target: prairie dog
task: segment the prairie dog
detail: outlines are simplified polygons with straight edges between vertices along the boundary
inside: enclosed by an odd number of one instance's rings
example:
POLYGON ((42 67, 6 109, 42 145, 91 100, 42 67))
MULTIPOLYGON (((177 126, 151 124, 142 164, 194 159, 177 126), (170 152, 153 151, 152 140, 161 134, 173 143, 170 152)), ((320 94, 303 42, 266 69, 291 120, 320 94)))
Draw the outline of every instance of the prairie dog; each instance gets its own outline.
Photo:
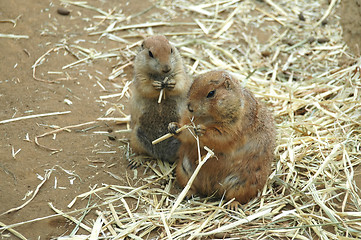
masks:
MULTIPOLYGON (((258 190, 262 189, 271 171, 271 163, 274 157, 275 133, 275 128, 272 115, 263 104, 258 101, 250 91, 242 87, 238 81, 225 71, 210 71, 195 78, 189 92, 187 103, 187 109, 182 115, 180 125, 196 125, 192 133, 199 137, 201 149, 206 146, 214 151, 215 156, 207 160, 200 170, 188 192, 188 196, 198 193, 209 196, 215 193, 219 197, 225 196, 226 200, 236 199, 230 205, 230 209, 236 209, 240 203, 245 203, 257 195, 258 190)), ((176 170, 177 180, 182 187, 186 185, 198 163, 198 152, 195 139, 190 131, 183 131, 176 136, 182 142, 179 152, 179 160, 176 170)), ((170 132, 173 132, 179 127, 179 123, 170 123, 169 128, 170 132)), ((205 155, 206 151, 202 150, 200 155, 205 155)))
POLYGON ((186 73, 181 57, 177 49, 163 36, 152 36, 145 39, 141 45, 141 49, 135 58, 134 67, 134 78, 132 86, 131 111, 131 123, 132 131, 130 139, 130 144, 135 155, 147 155, 165 161, 174 162, 176 158, 176 154, 180 144, 179 140, 173 137, 156 145, 151 145, 153 140, 167 133, 167 127, 170 122, 178 121, 186 100, 187 93, 191 84, 191 80, 186 73), (158 104, 158 99, 162 89, 165 94, 165 98, 158 104))

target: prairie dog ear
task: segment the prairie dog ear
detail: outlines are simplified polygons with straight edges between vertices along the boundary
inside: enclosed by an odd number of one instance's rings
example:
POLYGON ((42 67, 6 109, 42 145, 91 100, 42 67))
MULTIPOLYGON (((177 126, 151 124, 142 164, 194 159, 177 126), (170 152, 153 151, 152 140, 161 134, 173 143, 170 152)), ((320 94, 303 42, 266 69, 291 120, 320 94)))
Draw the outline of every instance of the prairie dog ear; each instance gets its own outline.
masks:
POLYGON ((226 72, 222 74, 222 77, 225 79, 223 85, 224 83, 225 88, 228 90, 232 89, 233 87, 233 83, 231 75, 228 73, 226 72))

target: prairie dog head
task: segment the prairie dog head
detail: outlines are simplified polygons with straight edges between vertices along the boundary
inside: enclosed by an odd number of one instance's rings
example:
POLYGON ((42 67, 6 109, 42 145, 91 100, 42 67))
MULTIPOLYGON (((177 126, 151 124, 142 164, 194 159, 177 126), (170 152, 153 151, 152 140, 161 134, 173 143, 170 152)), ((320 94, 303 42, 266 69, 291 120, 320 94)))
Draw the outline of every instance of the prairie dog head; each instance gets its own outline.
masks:
POLYGON ((241 84, 226 71, 211 71, 197 76, 190 89, 188 101, 188 110, 190 115, 194 116, 194 121, 197 123, 201 123, 205 125, 215 123, 230 123, 235 122, 241 118, 245 107, 247 105, 244 90, 240 85, 241 84))
POLYGON ((174 69, 176 63, 177 55, 177 51, 174 46, 171 45, 168 40, 164 36, 160 35, 155 35, 157 36, 152 36, 145 39, 141 45, 141 49, 137 56, 137 61, 141 63, 141 68, 148 73, 162 75, 166 76, 170 74, 174 69))

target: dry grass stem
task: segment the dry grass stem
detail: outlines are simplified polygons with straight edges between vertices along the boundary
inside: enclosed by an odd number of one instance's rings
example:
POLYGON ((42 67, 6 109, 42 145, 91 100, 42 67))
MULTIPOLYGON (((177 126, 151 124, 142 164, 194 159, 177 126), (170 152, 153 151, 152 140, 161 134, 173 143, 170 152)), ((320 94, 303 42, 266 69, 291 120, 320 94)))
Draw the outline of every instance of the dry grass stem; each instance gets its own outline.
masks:
POLYGON ((96 121, 90 121, 92 122, 83 123, 75 125, 68 126, 61 128, 53 130, 54 131, 47 132, 41 135, 35 137, 34 140, 35 144, 38 146, 51 151, 54 152, 58 152, 63 150, 61 149, 57 149, 49 148, 45 146, 40 144, 38 140, 40 138, 57 133, 65 130, 68 131, 70 130, 68 129, 76 128, 92 124, 96 123, 96 121))
POLYGON ((324 14, 314 26, 315 27, 316 27, 322 23, 329 15, 334 7, 337 1, 338 0, 331 0, 330 4, 325 13, 324 14))
POLYGON ((165 99, 165 92, 163 87, 160 91, 159 97, 157 102, 158 102, 159 105, 164 97, 165 99))
MULTIPOLYGON (((165 90, 163 87, 160 91, 159 97, 158 100, 158 104, 160 104, 163 98, 164 100, 165 98, 165 90)), ((162 83, 166 84, 168 81, 169 80, 171 80, 167 77, 166 76, 162 83)))
MULTIPOLYGON (((214 156, 214 154, 209 148, 205 147, 205 149, 207 152, 206 157, 205 155, 202 159, 200 156, 198 164, 192 175, 188 181, 188 183, 187 184, 179 195, 172 208, 170 211, 169 219, 171 217, 175 210, 176 210, 187 194, 192 185, 193 182, 201 168, 206 162, 208 159, 214 156)), ((200 153, 199 146, 199 140, 197 136, 197 139, 196 137, 199 154, 200 153)))
POLYGON ((91 228, 87 226, 83 223, 80 222, 80 221, 73 217, 67 214, 62 212, 62 211, 57 209, 57 207, 56 209, 50 201, 48 204, 53 211, 62 216, 70 220, 76 224, 77 225, 78 225, 85 230, 89 232, 92 232, 92 228, 91 228))
POLYGON ((22 35, 8 34, 4 34, 0 33, 0 38, 6 38, 21 39, 27 39, 30 37, 27 35, 22 35))
POLYGON ((65 47, 66 46, 63 46, 59 47, 55 47, 50 49, 35 61, 34 65, 32 66, 33 70, 33 78, 38 81, 49 83, 54 83, 61 80, 70 80, 68 79, 63 79, 63 78, 55 80, 48 80, 37 77, 36 76, 36 69, 37 67, 42 61, 46 56, 52 52, 56 52, 61 49, 64 49, 65 47))
POLYGON ((61 115, 71 113, 71 111, 65 111, 63 112, 57 112, 47 113, 31 115, 20 117, 4 120, 0 121, 0 124, 4 124, 6 123, 18 121, 28 119, 44 117, 57 115, 61 115))
MULTIPOLYGON (((7 228, 7 232, 8 231, 20 239, 25 240, 27 240, 27 238, 17 231, 11 228, 7 228)), ((5 223, 0 222, 0 226, 3 227, 8 226, 4 224, 5 223)))
POLYGON ((20 15, 14 19, 2 19, 1 18, 0 23, 11 23, 13 24, 13 28, 15 28, 17 24, 17 21, 23 16, 21 15, 20 15))
POLYGON ((45 174, 42 181, 41 182, 36 188, 32 194, 32 195, 26 202, 19 206, 15 208, 13 208, 5 212, 0 214, 0 216, 5 215, 11 213, 15 211, 17 211, 23 208, 33 200, 39 191, 40 189, 43 185, 49 178, 52 172, 52 170, 50 170, 45 173, 45 174))
MULTIPOLYGON (((153 141, 152 140, 152 145, 154 145, 163 141, 175 135, 171 133, 168 133, 159 138, 153 141)), ((181 127, 176 130, 176 133, 179 133, 184 130, 188 128, 190 128, 190 126, 189 125, 185 125, 181 127)))
POLYGON ((129 123, 131 119, 131 117, 129 114, 128 116, 123 118, 107 117, 98 118, 97 120, 100 121, 114 121, 118 123, 116 124, 129 123))
POLYGON ((271 0, 265 0, 266 4, 267 3, 279 12, 281 15, 288 16, 288 14, 279 6, 271 0))
POLYGON ((112 29, 99 32, 93 32, 88 35, 97 35, 107 33, 111 33, 124 30, 135 29, 145 28, 171 26, 183 26, 181 25, 187 26, 191 26, 195 25, 194 23, 180 22, 155 22, 151 23, 146 23, 130 25, 120 27, 116 28, 112 28, 112 29))

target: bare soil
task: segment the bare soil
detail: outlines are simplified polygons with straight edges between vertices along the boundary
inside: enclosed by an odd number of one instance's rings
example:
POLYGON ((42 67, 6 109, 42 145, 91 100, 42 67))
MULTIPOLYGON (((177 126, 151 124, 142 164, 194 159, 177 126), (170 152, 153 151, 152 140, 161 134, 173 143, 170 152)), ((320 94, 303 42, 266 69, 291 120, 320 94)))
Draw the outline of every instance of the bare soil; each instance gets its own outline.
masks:
MULTIPOLYGON (((99 96, 119 92, 114 84, 123 85, 123 81, 131 79, 132 67, 126 68, 123 76, 111 81, 106 80, 117 60, 99 60, 63 71, 62 67, 78 60, 70 54, 65 55, 64 49, 48 54, 43 64, 36 69, 37 77, 47 80, 55 80, 55 84, 33 80, 32 66, 38 58, 57 44, 66 42, 70 44, 79 39, 88 39, 77 44, 87 48, 92 48, 102 51, 108 49, 125 47, 120 44, 112 42, 97 41, 100 36, 90 37, 84 28, 92 25, 86 18, 93 16, 94 12, 83 8, 72 6, 70 15, 64 16, 56 13, 61 1, 48 1, 36 0, 26 1, 0 1, 0 19, 15 19, 19 16, 15 26, 9 22, 1 22, 1 33, 28 35, 29 39, 16 39, 0 38, 0 54, 0 120, 36 114, 71 111, 67 114, 24 120, 0 125, 0 213, 19 206, 31 197, 24 197, 30 191, 34 191, 41 181, 37 176, 44 176, 47 169, 55 169, 30 204, 15 212, 0 216, 0 221, 7 225, 55 214, 46 203, 51 202, 58 208, 65 209, 72 199, 79 194, 90 190, 90 187, 99 186, 103 184, 126 184, 126 171, 131 177, 134 172, 126 168, 128 164, 123 149, 126 145, 121 140, 127 136, 111 132, 125 127, 112 123, 108 124, 100 122, 75 129, 58 133, 54 140, 53 135, 38 139, 39 143, 48 147, 63 150, 55 154, 48 150, 35 145, 34 137, 53 130, 52 126, 64 127, 93 121, 102 116, 109 107, 99 102, 99 96), (48 71, 69 73, 71 80, 56 81, 68 76, 48 73, 48 71), (109 131, 109 136, 102 134, 93 134, 94 131, 109 131), (73 172, 79 176, 74 178, 62 169, 73 172), (88 131, 78 131, 89 127, 97 127, 88 131), (108 90, 106 92, 99 86, 98 81, 108 90), (15 158, 12 155, 12 149, 16 152, 20 149, 15 158), (65 99, 71 100, 72 105, 66 104, 65 99), (119 179, 112 177, 110 173, 115 174, 119 179), (27 134, 31 141, 25 141, 27 134)), ((70 229, 63 217, 57 217, 22 225, 16 229, 30 239, 49 239, 53 236, 59 236, 70 229)), ((137 13, 141 9, 151 6, 147 1, 131 1, 125 8, 126 1, 112 1, 93 2, 101 9, 110 9, 122 7, 125 14, 137 13)), ((11 239, 16 237, 5 232, 1 239, 11 239)))
POLYGON ((341 2, 340 12, 341 18, 340 22, 343 29, 343 36, 344 40, 348 45, 353 53, 354 54, 359 56, 361 52, 361 23, 360 19, 361 13, 361 0, 345 0, 341 2))

